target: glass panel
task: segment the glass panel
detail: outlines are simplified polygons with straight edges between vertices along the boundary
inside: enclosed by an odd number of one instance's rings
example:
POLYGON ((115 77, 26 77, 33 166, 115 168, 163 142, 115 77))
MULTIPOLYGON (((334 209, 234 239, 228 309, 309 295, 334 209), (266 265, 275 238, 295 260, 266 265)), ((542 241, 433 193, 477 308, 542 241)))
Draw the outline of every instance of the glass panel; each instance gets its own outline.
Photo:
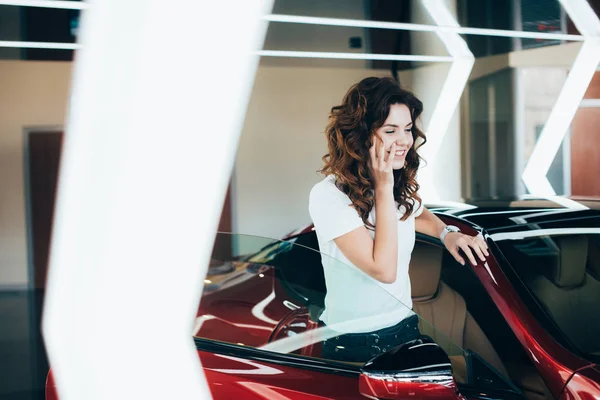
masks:
MULTIPOLYGON (((79 21, 80 11, 75 10, 39 7, 0 6, 0 40, 15 41, 42 42, 75 43, 79 21)), ((73 60, 73 50, 43 49, 16 49, 0 47, 0 59, 46 60, 69 61, 73 60)))
POLYGON ((397 298, 393 296, 379 283, 358 269, 313 250, 316 245, 314 235, 304 235, 287 242, 247 235, 236 235, 219 233, 207 277, 194 329, 194 336, 281 353, 291 353, 307 357, 332 358, 338 361, 361 364, 378 354, 403 343, 403 333, 408 331, 397 325, 401 322, 420 326, 421 333, 436 337, 437 343, 452 357, 464 357, 464 351, 443 334, 417 315, 397 298), (348 350, 342 345, 333 347, 331 341, 348 334, 371 333, 385 329, 368 337, 366 342, 358 345, 362 347, 360 354, 353 352, 354 361, 345 360, 341 354, 348 350), (360 294, 346 286, 326 287, 325 279, 352 283, 353 287, 360 287, 360 294))
MULTIPOLYGON (((561 8, 560 3, 556 0, 520 0, 520 8, 516 10, 521 21, 523 31, 531 32, 550 33, 566 33, 566 17, 561 8)), ((562 42, 555 40, 527 39, 520 39, 522 48, 527 49, 559 44, 562 42)))
MULTIPOLYGON (((567 30, 568 17, 563 10, 558 0, 459 0, 457 15, 462 26, 475 28, 557 34, 575 33, 567 30)), ((516 38, 472 35, 465 36, 470 48, 476 57, 502 54, 523 49, 528 49, 561 44, 566 41, 551 39, 516 38)))
MULTIPOLYGON (((379 29, 275 22, 269 22, 263 50, 340 53, 399 55, 416 55, 448 57, 448 53, 437 34, 432 32, 420 32, 404 30, 379 29)), ((261 62, 266 65, 299 66, 322 66, 344 68, 356 66, 372 69, 391 69, 393 64, 398 71, 422 67, 430 62, 421 61, 415 62, 406 61, 368 60, 332 59, 311 58, 307 59, 287 57, 262 57, 261 62)))
MULTIPOLYGON (((475 201, 495 198, 504 199, 516 198, 529 192, 522 181, 522 175, 527 165, 559 97, 568 75, 568 67, 532 67, 508 68, 482 76, 469 82, 469 89, 467 93, 469 105, 469 157, 470 193, 466 196, 468 200, 475 201)), ((571 149, 572 144, 570 132, 566 132, 561 145, 555 155, 546 176, 557 195, 571 195, 572 160, 571 149)))
POLYGON ((596 363, 600 358, 600 315, 598 311, 600 303, 600 230, 598 234, 545 235, 517 240, 505 240, 498 242, 500 248, 536 301, 536 306, 541 308, 547 318, 539 318, 541 324, 562 343, 596 363))
MULTIPOLYGON (((529 67, 518 70, 521 76, 524 112, 523 131, 524 137, 520 139, 524 144, 523 152, 520 156, 519 164, 524 167, 529 159, 548 120, 568 75, 567 68, 529 67)), ((563 141, 546 176, 557 195, 570 195, 570 135, 565 135, 563 141)))

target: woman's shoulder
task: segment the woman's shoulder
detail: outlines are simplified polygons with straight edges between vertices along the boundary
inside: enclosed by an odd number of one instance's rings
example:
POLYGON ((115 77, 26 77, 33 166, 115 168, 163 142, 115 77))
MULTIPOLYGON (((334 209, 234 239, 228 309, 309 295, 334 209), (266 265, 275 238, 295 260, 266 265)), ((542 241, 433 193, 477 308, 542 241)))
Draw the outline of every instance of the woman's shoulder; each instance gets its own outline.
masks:
POLYGON ((338 200, 349 201, 348 196, 337 187, 336 182, 335 176, 329 175, 323 179, 312 187, 310 194, 310 202, 319 202, 336 199, 338 200))
MULTIPOLYGON (((422 212, 424 207, 423 202, 414 198, 412 198, 408 200, 411 202, 413 206, 411 213, 408 218, 415 218, 419 216, 422 212)), ((405 215, 407 211, 406 205, 402 205, 397 202, 396 201, 397 210, 397 214, 401 217, 405 215)))

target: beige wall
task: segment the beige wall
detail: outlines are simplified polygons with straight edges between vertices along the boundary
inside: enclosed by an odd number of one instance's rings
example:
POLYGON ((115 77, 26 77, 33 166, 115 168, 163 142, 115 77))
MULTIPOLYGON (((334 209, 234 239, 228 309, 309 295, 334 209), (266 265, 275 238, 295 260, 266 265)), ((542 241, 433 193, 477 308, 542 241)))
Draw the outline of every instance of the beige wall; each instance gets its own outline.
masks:
MULTIPOLYGON (((330 107, 339 103, 349 86, 368 76, 377 75, 389 75, 388 71, 381 71, 350 68, 286 67, 261 65, 258 71, 236 159, 233 199, 234 232, 277 237, 310 222, 307 205, 310 188, 322 178, 316 172, 322 165, 321 158, 327 150, 323 133, 330 107)), ((21 286, 27 284, 27 258, 23 174, 23 127, 55 125, 63 125, 68 95, 71 67, 71 63, 11 62, 0 62, 0 286, 21 286)), ((410 88, 414 72, 407 71, 400 74, 401 81, 410 88)), ((425 108, 433 107, 435 99, 433 95, 425 101, 425 108)))
POLYGON ((19 287, 27 284, 27 260, 23 166, 23 131, 25 127, 56 125, 63 125, 66 108, 71 71, 71 63, 61 62, 42 62, 0 61, 0 286, 19 287))
MULTIPOLYGON (((358 69, 320 68, 302 68, 262 66, 258 71, 238 151, 235 174, 234 205, 234 229, 240 233, 262 235, 276 238, 310 222, 308 211, 308 195, 312 186, 322 178, 316 172, 322 165, 321 157, 327 152, 324 130, 330 108, 340 103, 344 94, 350 86, 365 77, 375 75, 389 75, 388 71, 358 69)), ((404 82, 410 81, 410 72, 400 76, 404 82)))

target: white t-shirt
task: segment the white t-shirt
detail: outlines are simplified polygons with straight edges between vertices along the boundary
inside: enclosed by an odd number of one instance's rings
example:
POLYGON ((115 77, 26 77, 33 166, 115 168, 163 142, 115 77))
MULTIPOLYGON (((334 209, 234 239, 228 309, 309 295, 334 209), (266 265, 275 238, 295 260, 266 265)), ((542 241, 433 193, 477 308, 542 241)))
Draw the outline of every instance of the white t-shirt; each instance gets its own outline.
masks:
MULTIPOLYGON (((412 314, 411 286, 408 271, 411 255, 415 242, 415 217, 419 216, 424 208, 420 205, 406 221, 399 221, 405 211, 403 206, 397 211, 398 227, 398 247, 397 280, 390 284, 383 283, 371 277, 352 264, 335 244, 334 239, 364 225, 357 211, 352 207, 350 198, 335 186, 335 177, 330 175, 312 188, 309 199, 309 212, 315 228, 321 253, 327 290, 325 301, 325 310, 320 319, 328 325, 384 314, 394 313, 399 316, 394 323, 412 314)), ((360 326, 346 329, 336 329, 345 332, 364 332, 373 331, 372 327, 363 330, 360 326)), ((369 221, 375 226, 375 207, 369 215, 369 221)), ((370 235, 374 238, 375 232, 369 228, 370 235)), ((394 324, 387 322, 381 328, 394 324)))

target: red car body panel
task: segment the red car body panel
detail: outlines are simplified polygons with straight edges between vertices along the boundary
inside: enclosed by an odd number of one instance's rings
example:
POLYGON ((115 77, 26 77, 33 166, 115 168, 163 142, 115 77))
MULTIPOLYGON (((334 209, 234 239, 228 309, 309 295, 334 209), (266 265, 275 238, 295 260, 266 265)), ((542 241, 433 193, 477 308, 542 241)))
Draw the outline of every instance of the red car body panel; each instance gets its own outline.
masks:
POLYGON ((45 399, 48 400, 58 400, 58 396, 55 383, 53 376, 52 370, 50 370, 47 377, 46 381, 45 392, 45 399))
POLYGON ((568 383, 563 392, 560 398, 562 400, 596 400, 600 398, 600 369, 596 366, 591 367, 587 367, 577 372, 568 383))
MULTIPOLYGON (((253 360, 249 360, 201 351, 197 351, 212 395, 214 399, 253 400, 302 400, 335 399, 350 400, 365 399, 358 391, 358 378, 342 376, 301 369, 253 360)), ((46 386, 46 400, 59 400, 55 385, 52 370, 48 375, 46 386)), ((458 396, 451 399, 460 399, 458 396)))
POLYGON ((248 346, 258 347, 267 344, 273 332, 280 321, 293 311, 284 305, 282 300, 287 300, 293 305, 292 300, 287 297, 274 276, 274 269, 266 266, 260 273, 250 277, 242 282, 214 293, 206 293, 203 297, 197 315, 202 316, 209 315, 215 317, 204 321, 195 335, 200 337, 233 343, 242 343, 248 346), (271 297, 277 298, 279 301, 266 301, 271 297), (259 308, 258 304, 264 305, 259 308))
POLYGON ((328 399, 365 399, 358 391, 358 379, 349 377, 290 367, 277 364, 226 356, 207 352, 199 351, 199 355, 213 398, 218 399, 242 399, 305 400, 328 399))

